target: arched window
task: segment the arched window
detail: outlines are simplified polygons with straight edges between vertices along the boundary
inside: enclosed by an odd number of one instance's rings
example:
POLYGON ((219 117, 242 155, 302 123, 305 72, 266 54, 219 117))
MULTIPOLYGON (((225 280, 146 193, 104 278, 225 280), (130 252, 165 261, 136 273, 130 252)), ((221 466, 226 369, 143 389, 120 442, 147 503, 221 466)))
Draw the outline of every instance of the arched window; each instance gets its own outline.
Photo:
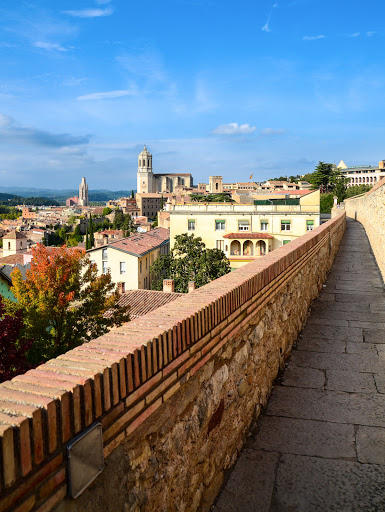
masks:
POLYGON ((243 244, 243 255, 246 256, 253 256, 254 252, 253 248, 253 244, 250 240, 246 240, 243 244))
POLYGON ((230 249, 230 254, 233 255, 240 255, 241 253, 241 245, 239 241, 234 240, 231 242, 230 249))

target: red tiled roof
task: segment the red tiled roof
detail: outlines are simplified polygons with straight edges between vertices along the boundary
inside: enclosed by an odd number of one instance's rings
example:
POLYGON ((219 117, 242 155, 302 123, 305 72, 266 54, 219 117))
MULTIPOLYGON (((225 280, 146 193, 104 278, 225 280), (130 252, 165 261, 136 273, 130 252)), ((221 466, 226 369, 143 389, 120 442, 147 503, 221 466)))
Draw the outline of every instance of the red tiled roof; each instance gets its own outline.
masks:
MULTIPOLYGON (((169 240, 170 236, 169 230, 164 228, 159 227, 144 233, 135 233, 128 237, 114 242, 110 242, 107 246, 113 248, 132 254, 136 256, 141 256, 154 249, 160 246, 164 243, 169 240)), ((89 250, 88 252, 101 249, 99 248, 89 250)))
POLYGON ((275 238, 273 236, 266 233, 255 233, 243 232, 239 232, 237 233, 232 233, 224 235, 223 238, 232 239, 271 239, 275 238))
MULTIPOLYGON (((131 319, 142 316, 164 305, 177 299, 186 294, 178 293, 165 293, 161 291, 148 290, 139 290, 132 290, 122 294, 118 304, 122 306, 130 305, 129 313, 131 319)), ((111 313, 106 312, 106 317, 111 316, 111 313)))
POLYGON ((23 265, 24 263, 24 257, 23 255, 27 253, 23 253, 21 254, 15 254, 0 258, 0 264, 19 264, 23 265))
POLYGON ((2 238, 5 239, 27 239, 27 238, 23 233, 16 231, 12 231, 12 232, 7 234, 2 238))

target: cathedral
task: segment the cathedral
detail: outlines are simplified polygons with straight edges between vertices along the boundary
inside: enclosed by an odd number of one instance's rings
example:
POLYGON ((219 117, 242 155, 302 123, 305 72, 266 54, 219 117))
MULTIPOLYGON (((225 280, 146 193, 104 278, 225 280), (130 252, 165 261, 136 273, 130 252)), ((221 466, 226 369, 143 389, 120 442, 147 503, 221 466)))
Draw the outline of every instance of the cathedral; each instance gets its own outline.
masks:
POLYGON ((193 187, 193 176, 189 173, 180 173, 154 174, 152 168, 152 154, 147 149, 145 145, 143 151, 138 156, 137 188, 137 193, 155 193, 159 192, 161 193, 174 192, 177 186, 184 186, 185 188, 189 188, 193 187))

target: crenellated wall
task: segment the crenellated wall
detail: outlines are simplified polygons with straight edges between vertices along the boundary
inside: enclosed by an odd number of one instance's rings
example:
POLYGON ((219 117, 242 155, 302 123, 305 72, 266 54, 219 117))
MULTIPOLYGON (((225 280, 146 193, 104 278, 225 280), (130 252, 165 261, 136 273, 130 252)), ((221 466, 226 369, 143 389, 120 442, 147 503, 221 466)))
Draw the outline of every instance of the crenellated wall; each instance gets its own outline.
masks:
POLYGON ((155 311, 114 330, 107 334, 0 386, 0 420, 1 452, 0 510, 80 512, 95 511, 182 511, 209 510, 220 488, 225 470, 233 465, 249 430, 269 396, 272 384, 306 321, 308 307, 318 294, 336 255, 345 227, 345 215, 342 214, 299 239, 155 311), (67 443, 91 425, 101 421, 106 469, 76 501, 67 496, 68 470, 66 452, 67 443))
POLYGON ((369 239, 372 250, 382 275, 383 280, 385 280, 385 189, 385 178, 382 178, 370 191, 365 194, 347 199, 343 202, 347 216, 353 218, 362 223, 369 239))

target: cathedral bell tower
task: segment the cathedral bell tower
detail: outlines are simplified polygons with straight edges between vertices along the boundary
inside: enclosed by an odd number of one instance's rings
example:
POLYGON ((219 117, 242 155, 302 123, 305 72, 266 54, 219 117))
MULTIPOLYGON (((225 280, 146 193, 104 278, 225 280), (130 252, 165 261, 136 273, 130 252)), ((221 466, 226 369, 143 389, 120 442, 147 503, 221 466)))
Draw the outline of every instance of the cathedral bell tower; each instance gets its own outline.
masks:
POLYGON ((150 193, 154 192, 154 178, 152 168, 152 155, 147 149, 145 144, 144 149, 138 156, 138 161, 137 184, 137 193, 150 193))

